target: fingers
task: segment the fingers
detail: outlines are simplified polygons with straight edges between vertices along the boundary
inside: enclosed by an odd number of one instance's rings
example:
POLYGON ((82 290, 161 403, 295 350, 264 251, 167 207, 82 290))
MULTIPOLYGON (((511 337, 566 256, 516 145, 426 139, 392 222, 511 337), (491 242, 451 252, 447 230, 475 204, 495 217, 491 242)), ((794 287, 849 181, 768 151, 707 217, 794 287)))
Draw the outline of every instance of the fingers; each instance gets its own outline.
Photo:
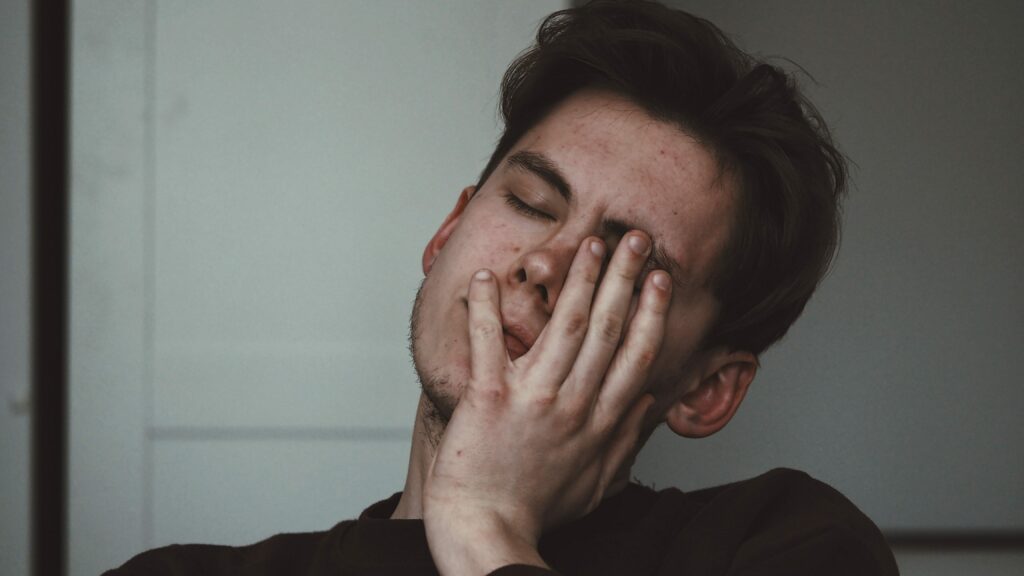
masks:
POLYGON ((613 256, 599 288, 590 317, 590 324, 572 373, 566 392, 579 397, 581 402, 592 403, 605 379, 606 372, 621 343, 638 279, 650 251, 650 241, 644 233, 633 231, 623 237, 613 256))
POLYGON ((529 366, 531 389, 551 399, 558 397, 572 413, 582 417, 600 406, 602 416, 595 424, 607 431, 613 429, 642 390, 661 345, 665 320, 671 297, 671 280, 666 272, 657 270, 641 278, 651 249, 650 239, 641 231, 631 231, 622 238, 601 279, 604 243, 595 238, 589 238, 582 243, 573 260, 550 321, 532 348, 536 354, 529 366), (638 304, 631 320, 630 316, 634 301, 638 304))
POLYGON ((534 368, 551 390, 558 391, 573 366, 588 329, 591 305, 596 285, 600 276, 605 250, 603 242, 595 238, 588 238, 582 243, 574 258, 551 318, 534 346, 539 352, 534 368))
POLYGON ((468 296, 468 319, 470 350, 471 385, 479 387, 501 386, 505 367, 509 360, 504 340, 500 314, 499 291, 493 274, 486 270, 477 271, 471 281, 468 296))
POLYGON ((595 418, 610 424, 618 420, 624 406, 629 406, 643 390, 653 364, 661 347, 665 329, 667 311, 671 302, 671 279, 665 271, 657 270, 649 273, 644 282, 639 302, 624 341, 616 354, 606 375, 604 384, 600 390, 595 409, 595 418))

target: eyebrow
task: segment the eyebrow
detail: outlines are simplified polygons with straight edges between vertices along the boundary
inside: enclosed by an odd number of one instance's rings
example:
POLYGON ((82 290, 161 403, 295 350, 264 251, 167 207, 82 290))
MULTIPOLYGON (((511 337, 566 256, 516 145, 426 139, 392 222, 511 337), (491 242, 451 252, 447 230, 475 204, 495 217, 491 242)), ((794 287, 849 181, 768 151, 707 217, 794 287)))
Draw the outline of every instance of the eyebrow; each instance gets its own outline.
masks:
POLYGON ((555 163, 546 156, 540 153, 522 150, 515 153, 508 157, 507 164, 511 167, 531 173, 543 180, 557 191, 567 203, 572 203, 573 195, 571 187, 555 163))
MULTIPOLYGON (((687 275, 682 267, 660 245, 652 234, 636 224, 625 220, 614 219, 603 219, 600 225, 601 235, 613 235, 621 237, 631 230, 638 230, 643 232, 651 239, 652 245, 651 255, 645 267, 666 270, 676 285, 685 288, 687 275)), ((544 154, 526 150, 521 150, 507 157, 506 162, 510 167, 528 172, 542 179, 551 186, 570 204, 574 198, 571 187, 555 163, 544 154)))
POLYGON ((631 230, 637 230, 645 233, 651 240, 652 246, 651 255, 644 267, 648 270, 659 269, 667 271, 675 284, 680 287, 685 287, 687 275, 685 271, 674 258, 669 255, 657 241, 654 235, 636 224, 620 219, 603 219, 600 225, 601 235, 611 235, 621 237, 631 230))

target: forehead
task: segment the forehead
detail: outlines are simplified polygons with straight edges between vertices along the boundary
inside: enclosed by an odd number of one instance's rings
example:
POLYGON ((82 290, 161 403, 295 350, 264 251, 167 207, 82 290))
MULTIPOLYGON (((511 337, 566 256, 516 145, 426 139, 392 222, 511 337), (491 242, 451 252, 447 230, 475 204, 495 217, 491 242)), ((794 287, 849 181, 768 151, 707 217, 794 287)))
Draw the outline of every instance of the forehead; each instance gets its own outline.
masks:
POLYGON ((512 153, 523 150, 543 154, 555 164, 573 190, 573 209, 595 217, 620 219, 641 226, 696 280, 703 280, 727 240, 735 201, 731 179, 720 171, 718 162, 706 147, 675 125, 655 119, 633 103, 618 96, 600 92, 582 92, 566 100, 519 140, 512 153))

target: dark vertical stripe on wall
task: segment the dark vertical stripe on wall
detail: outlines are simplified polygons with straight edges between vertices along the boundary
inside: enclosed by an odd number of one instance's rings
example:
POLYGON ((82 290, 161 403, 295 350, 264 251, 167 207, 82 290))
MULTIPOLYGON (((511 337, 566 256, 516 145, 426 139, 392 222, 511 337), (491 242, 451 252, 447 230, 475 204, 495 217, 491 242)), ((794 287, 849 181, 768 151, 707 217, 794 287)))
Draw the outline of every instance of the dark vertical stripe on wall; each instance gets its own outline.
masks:
POLYGON ((31 74, 32 128, 32 359, 33 403, 31 484, 32 488, 31 567, 35 576, 59 576, 66 573, 67 537, 67 410, 68 194, 68 154, 69 4, 67 0, 37 0, 32 3, 32 70, 31 74))

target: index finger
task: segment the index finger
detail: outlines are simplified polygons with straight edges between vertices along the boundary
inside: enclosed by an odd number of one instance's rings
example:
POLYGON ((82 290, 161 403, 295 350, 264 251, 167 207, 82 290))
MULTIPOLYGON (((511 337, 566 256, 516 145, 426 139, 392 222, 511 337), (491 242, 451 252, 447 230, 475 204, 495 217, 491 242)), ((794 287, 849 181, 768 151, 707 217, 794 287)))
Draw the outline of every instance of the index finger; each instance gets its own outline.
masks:
POLYGON ((472 278, 467 299, 468 305, 468 317, 471 385, 482 387, 501 385, 505 366, 510 361, 504 341, 500 313, 500 297, 497 284, 492 273, 487 270, 479 270, 472 278))

